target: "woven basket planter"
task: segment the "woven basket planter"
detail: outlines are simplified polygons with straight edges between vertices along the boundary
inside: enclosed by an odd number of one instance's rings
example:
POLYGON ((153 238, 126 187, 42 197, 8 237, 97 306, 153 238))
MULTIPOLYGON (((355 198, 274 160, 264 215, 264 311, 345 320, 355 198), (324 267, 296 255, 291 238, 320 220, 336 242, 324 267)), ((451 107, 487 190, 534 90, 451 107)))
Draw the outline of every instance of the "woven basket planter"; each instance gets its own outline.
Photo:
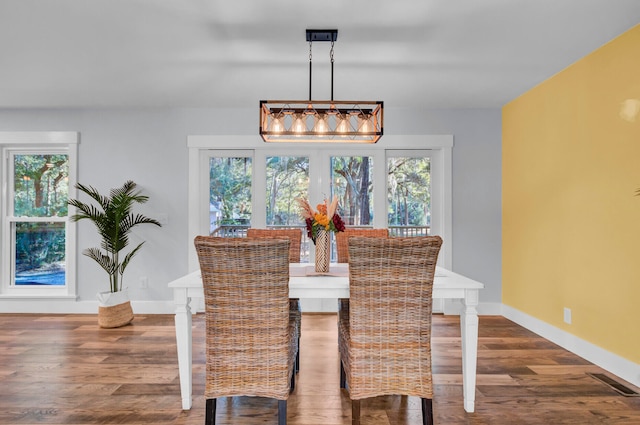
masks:
POLYGON ((114 328, 123 326, 129 324, 134 318, 128 294, 126 291, 115 292, 116 293, 104 292, 98 294, 99 305, 98 316, 98 323, 101 328, 114 328))

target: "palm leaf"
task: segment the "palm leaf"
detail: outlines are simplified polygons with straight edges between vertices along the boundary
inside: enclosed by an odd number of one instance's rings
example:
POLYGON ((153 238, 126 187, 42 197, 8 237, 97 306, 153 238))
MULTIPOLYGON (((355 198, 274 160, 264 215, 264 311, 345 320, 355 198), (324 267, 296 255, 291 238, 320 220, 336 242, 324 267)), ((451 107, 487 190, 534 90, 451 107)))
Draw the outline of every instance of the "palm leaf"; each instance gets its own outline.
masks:
POLYGON ((140 214, 133 214, 132 210, 135 203, 146 203, 149 197, 136 190, 137 184, 128 179, 121 187, 110 189, 109 197, 102 195, 93 187, 80 184, 76 184, 76 188, 86 194, 98 204, 98 206, 73 199, 68 200, 69 205, 76 207, 77 212, 69 218, 73 221, 78 221, 84 219, 88 219, 93 222, 101 238, 101 245, 102 251, 98 248, 91 248, 84 250, 83 254, 93 259, 109 274, 112 292, 120 290, 118 282, 122 274, 133 257, 145 242, 139 244, 119 261, 119 253, 129 245, 129 234, 132 228, 140 224, 152 224, 162 227, 158 221, 140 214))
POLYGON ((120 265, 119 269, 119 273, 123 275, 124 271, 132 258, 142 246, 145 242, 143 241, 135 248, 126 255, 120 265))
POLYGON ((86 256, 94 260, 109 274, 113 274, 117 270, 118 266, 109 256, 104 254, 97 248, 93 247, 93 248, 84 249, 83 254, 86 256))
POLYGON ((157 220, 147 217, 141 214, 134 215, 130 214, 128 216, 124 217, 121 223, 121 228, 123 233, 129 233, 130 229, 137 225, 142 224, 153 224, 158 226, 162 226, 157 220))

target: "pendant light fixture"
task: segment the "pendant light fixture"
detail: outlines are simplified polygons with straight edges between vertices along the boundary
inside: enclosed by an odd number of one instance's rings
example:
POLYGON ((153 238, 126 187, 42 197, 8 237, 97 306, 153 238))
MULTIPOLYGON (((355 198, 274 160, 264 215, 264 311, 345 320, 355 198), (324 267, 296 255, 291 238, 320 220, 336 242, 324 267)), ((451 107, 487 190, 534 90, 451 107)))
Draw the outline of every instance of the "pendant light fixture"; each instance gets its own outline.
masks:
POLYGON ((383 134, 383 101, 337 101, 333 99, 334 44, 337 39, 338 29, 320 30, 306 29, 306 39, 309 44, 309 100, 260 100, 260 134, 265 142, 283 142, 306 143, 311 142, 366 143, 376 143, 383 134), (315 41, 331 42, 330 58, 331 66, 331 100, 320 101, 312 100, 312 44, 315 41))

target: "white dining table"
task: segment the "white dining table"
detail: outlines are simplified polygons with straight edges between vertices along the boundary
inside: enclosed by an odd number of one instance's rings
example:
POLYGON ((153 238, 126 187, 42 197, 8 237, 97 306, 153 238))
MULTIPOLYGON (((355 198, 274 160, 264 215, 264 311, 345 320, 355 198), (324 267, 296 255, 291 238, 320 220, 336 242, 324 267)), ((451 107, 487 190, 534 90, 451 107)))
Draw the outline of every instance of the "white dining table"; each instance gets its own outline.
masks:
MULTIPOLYGON (((479 300, 479 291, 484 288, 484 284, 437 266, 432 295, 434 299, 455 299, 461 301, 463 308, 460 315, 464 406, 465 411, 474 412, 476 377, 478 334, 478 318, 477 307, 479 300)), ((204 297, 201 275, 199 270, 172 281, 167 285, 173 290, 175 306, 175 323, 182 405, 184 411, 192 407, 192 314, 190 303, 192 299, 204 297)), ((290 266, 289 293, 290 298, 336 298, 349 298, 348 264, 331 264, 329 272, 325 274, 315 273, 314 266, 307 263, 292 263, 290 266)))

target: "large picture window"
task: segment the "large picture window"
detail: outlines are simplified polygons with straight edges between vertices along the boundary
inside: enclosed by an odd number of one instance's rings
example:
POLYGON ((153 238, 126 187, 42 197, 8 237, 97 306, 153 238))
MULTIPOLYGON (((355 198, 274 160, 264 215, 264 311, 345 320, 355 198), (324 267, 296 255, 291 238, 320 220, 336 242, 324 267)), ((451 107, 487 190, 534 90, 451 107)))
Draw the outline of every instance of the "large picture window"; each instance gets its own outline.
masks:
MULTIPOLYGON (((303 227, 294 200, 298 197, 305 197, 314 205, 336 195, 339 200, 339 210, 347 226, 360 227, 389 228, 391 236, 404 236, 441 235, 445 241, 438 262, 443 266, 449 265, 451 260, 451 150, 454 139, 450 136, 386 136, 376 145, 358 146, 347 144, 264 144, 249 136, 190 136, 188 142, 190 151, 189 210, 189 238, 213 232, 218 236, 243 236, 243 228, 303 227), (218 192, 235 193, 227 197, 226 206, 218 203, 211 189, 218 180, 228 187, 218 192), (215 222, 220 224, 225 211, 234 211, 223 218, 231 220, 234 234, 225 234, 211 218, 215 213, 222 217, 215 222), (221 169, 211 158, 216 158, 228 165, 238 161, 233 168, 221 169), (238 150, 229 152, 228 146, 236 146, 238 150)), ((313 261, 314 250, 304 248, 306 241, 303 235, 302 261, 313 261)), ((190 270, 194 270, 198 267, 196 253, 190 248, 189 255, 190 270)))

